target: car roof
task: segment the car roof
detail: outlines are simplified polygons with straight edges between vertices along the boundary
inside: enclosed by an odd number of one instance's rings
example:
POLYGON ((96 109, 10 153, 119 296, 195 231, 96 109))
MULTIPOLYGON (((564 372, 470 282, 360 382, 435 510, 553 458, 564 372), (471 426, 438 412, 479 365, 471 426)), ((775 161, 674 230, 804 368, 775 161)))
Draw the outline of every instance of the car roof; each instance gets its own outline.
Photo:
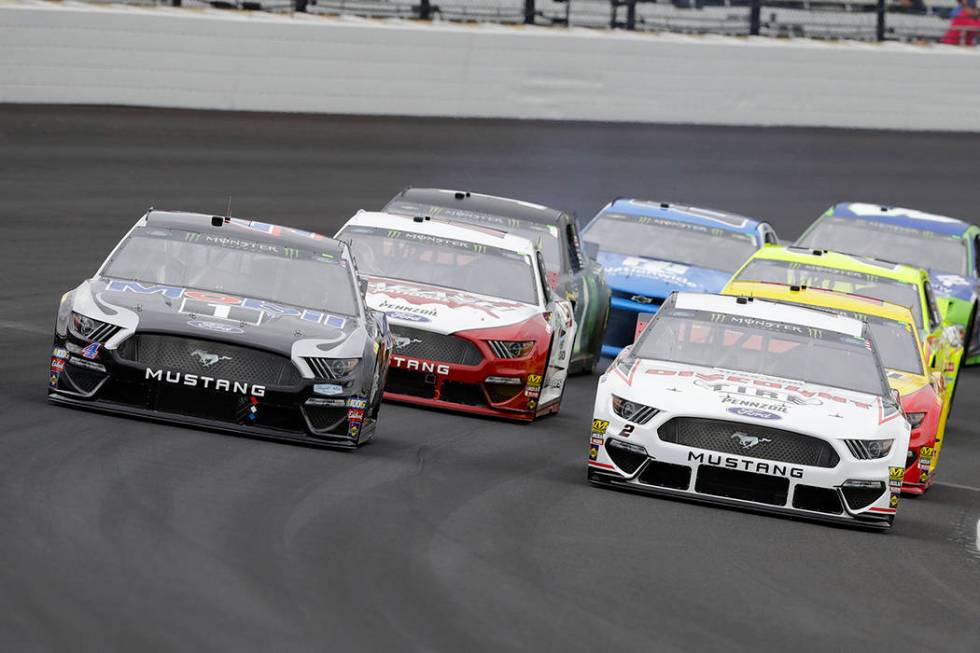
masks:
POLYGON ((343 247, 342 243, 332 238, 313 232, 259 221, 197 213, 164 211, 151 209, 143 218, 147 226, 170 228, 231 238, 238 237, 256 242, 282 246, 295 246, 299 248, 309 248, 313 242, 318 250, 340 253, 343 247), (220 220, 220 227, 212 223, 214 219, 220 220))
POLYGON ((763 221, 734 213, 700 207, 630 198, 618 198, 603 208, 599 215, 610 212, 639 217, 652 217, 705 226, 752 234, 763 221))
POLYGON ((864 327, 864 322, 853 318, 808 308, 770 301, 725 295, 681 292, 676 294, 675 307, 681 309, 698 310, 729 314, 744 317, 799 325, 836 332, 855 337, 861 337, 864 327))
POLYGON ((416 188, 410 187, 403 190, 389 202, 404 201, 449 208, 460 208, 515 219, 546 224, 557 224, 565 213, 549 207, 520 200, 459 190, 431 188, 416 188))
POLYGON ((842 202, 832 207, 823 215, 828 216, 859 219, 918 229, 951 236, 959 236, 966 232, 972 225, 965 221, 950 217, 907 208, 876 204, 853 202, 842 202))
POLYGON ((902 305, 870 297, 820 288, 809 288, 776 283, 752 281, 731 282, 724 292, 725 295, 748 296, 776 301, 783 301, 841 310, 873 316, 908 324, 915 330, 914 317, 910 309, 902 305))
POLYGON ((796 246, 771 246, 756 250, 749 259, 749 263, 755 260, 775 260, 808 264, 831 268, 835 268, 889 278, 908 283, 919 285, 926 274, 924 270, 903 264, 876 259, 851 255, 833 251, 814 249, 796 246))
POLYGON ((344 226, 362 226, 396 230, 479 244, 499 248, 526 255, 533 255, 534 245, 527 239, 499 230, 481 226, 433 219, 422 219, 387 213, 361 210, 352 217, 344 226))

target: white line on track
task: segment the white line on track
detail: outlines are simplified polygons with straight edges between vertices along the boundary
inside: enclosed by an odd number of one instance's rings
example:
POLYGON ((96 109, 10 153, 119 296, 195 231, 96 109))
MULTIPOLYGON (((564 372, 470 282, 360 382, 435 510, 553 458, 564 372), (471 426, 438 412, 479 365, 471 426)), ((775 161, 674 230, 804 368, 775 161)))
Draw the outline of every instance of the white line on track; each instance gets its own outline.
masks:
POLYGON ((980 551, 980 519, 978 519, 977 526, 977 534, 976 545, 979 553, 980 551))
POLYGON ((38 333, 42 334, 47 333, 51 330, 35 325, 26 323, 16 322, 4 320, 0 320, 0 328, 22 331, 32 333, 38 333))
POLYGON ((976 487, 947 482, 936 482, 935 485, 945 486, 957 489, 975 492, 980 493, 980 488, 976 487))

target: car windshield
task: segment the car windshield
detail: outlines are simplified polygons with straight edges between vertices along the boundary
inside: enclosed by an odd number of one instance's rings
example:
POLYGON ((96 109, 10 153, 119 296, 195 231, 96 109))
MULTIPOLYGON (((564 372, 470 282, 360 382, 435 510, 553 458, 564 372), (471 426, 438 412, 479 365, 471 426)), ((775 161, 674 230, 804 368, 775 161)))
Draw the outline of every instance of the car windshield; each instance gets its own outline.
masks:
POLYGON ((883 366, 890 369, 919 375, 923 374, 922 361, 915 336, 910 326, 906 323, 881 317, 834 308, 816 307, 812 305, 793 302, 785 302, 809 308, 813 308, 865 321, 868 323, 883 366))
POLYGON ((337 237, 349 241, 359 272, 363 274, 450 288, 537 305, 538 299, 536 278, 531 257, 508 250, 469 242, 404 231, 357 226, 348 226, 337 237))
POLYGON ((886 395, 885 382, 869 342, 863 338, 796 324, 772 321, 723 313, 666 307, 658 313, 634 347, 633 353, 641 358, 658 360, 762 374, 881 396, 886 395))
POLYGON ((922 308, 918 286, 881 276, 809 264, 769 259, 754 259, 732 281, 752 281, 802 286, 858 295, 895 303, 910 308, 918 328, 923 328, 922 308))
POLYGON ((733 272, 749 258, 756 249, 756 244, 752 235, 721 229, 657 218, 632 216, 607 213, 591 224, 583 236, 586 241, 597 243, 600 250, 632 256, 672 261, 692 266, 733 272))
POLYGON ((967 267, 967 247, 961 238, 883 222, 830 216, 822 219, 799 241, 800 246, 839 251, 862 256, 912 264, 916 266, 943 273, 963 275, 967 267))
POLYGON ((485 226, 504 231, 528 239, 541 250, 548 271, 561 273, 562 269, 561 247, 558 228, 554 225, 545 224, 497 215, 456 208, 452 208, 402 201, 392 201, 384 208, 386 212, 413 217, 418 216, 438 217, 447 220, 485 226))
POLYGON ((273 302, 351 316, 359 314, 353 276, 335 251, 317 250, 313 240, 308 248, 286 247, 278 244, 258 242, 235 237, 147 226, 136 230, 126 238, 102 271, 103 276, 148 283, 198 289, 267 300, 273 302))

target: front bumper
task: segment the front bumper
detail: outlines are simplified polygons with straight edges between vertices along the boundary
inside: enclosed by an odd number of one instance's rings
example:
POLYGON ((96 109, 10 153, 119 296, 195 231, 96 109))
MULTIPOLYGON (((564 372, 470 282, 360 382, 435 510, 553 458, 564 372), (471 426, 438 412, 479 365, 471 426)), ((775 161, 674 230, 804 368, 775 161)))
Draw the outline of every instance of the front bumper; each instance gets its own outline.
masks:
MULTIPOLYGON (((352 449, 372 438, 375 430, 375 420, 368 417, 367 401, 360 392, 356 382, 352 382, 343 394, 327 397, 317 396, 313 390, 316 381, 308 378, 293 386, 264 386, 260 395, 199 387, 203 375, 168 376, 168 371, 160 372, 159 378, 149 375, 146 366, 121 358, 116 351, 101 349, 94 360, 72 352, 61 358, 53 357, 48 390, 49 401, 57 404, 233 433, 322 446, 352 449), (194 376, 194 386, 185 382, 188 376, 194 376)), ((67 342, 56 338, 55 352, 66 353, 67 342)))
POLYGON ((396 355, 392 356, 384 396, 388 400, 479 415, 523 421, 531 421, 537 417, 559 411, 560 397, 540 404, 546 363, 543 356, 530 356, 524 359, 485 359, 478 365, 464 365, 436 362, 396 355), (487 378, 513 379, 515 383, 488 383, 487 378))
POLYGON ((590 442, 588 466, 590 481, 596 484, 647 493, 666 495, 768 512, 797 515, 804 518, 878 528, 890 528, 896 512, 903 468, 894 468, 899 477, 891 481, 890 476, 895 456, 875 461, 848 461, 842 456, 834 467, 819 467, 779 462, 724 452, 695 448, 660 440, 654 427, 636 428, 624 438, 622 432, 626 422, 615 416, 604 416, 597 421, 599 426, 608 421, 605 432, 593 431, 590 442), (643 447, 647 453, 627 455, 618 443, 643 447), (848 480, 875 484, 876 487, 859 489, 843 485, 848 480))

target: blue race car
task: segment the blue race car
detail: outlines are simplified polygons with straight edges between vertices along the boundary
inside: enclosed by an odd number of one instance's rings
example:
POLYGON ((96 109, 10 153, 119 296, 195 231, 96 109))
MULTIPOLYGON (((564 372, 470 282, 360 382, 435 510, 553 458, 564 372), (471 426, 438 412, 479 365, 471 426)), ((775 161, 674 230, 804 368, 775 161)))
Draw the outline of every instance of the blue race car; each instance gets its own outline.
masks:
POLYGON ((928 271, 935 295, 939 298, 940 309, 945 319, 957 327, 967 349, 963 363, 970 365, 980 363, 980 332, 976 319, 980 294, 980 228, 959 219, 927 213, 912 209, 864 203, 839 203, 829 209, 806 230, 796 244, 810 248, 828 249, 922 267, 928 271))
POLYGON ((605 206, 584 229, 583 236, 587 248, 604 268, 607 281, 612 291, 611 310, 602 349, 603 356, 615 356, 624 347, 634 342, 635 337, 672 291, 719 292, 734 272, 759 248, 767 244, 779 244, 772 226, 764 222, 732 213, 667 203, 620 198, 605 206))

